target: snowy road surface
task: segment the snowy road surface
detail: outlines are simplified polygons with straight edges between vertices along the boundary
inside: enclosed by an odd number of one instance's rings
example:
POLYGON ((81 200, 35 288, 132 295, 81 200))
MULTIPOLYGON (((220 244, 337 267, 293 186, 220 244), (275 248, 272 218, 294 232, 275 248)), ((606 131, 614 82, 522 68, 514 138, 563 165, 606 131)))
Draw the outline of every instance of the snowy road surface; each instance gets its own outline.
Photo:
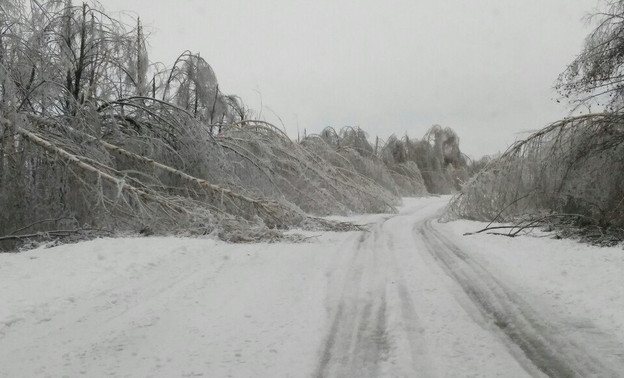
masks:
POLYGON ((462 233, 480 226, 469 222, 438 223, 435 219, 449 198, 407 199, 399 214, 360 217, 371 225, 369 232, 323 233, 302 244, 287 243, 232 245, 209 239, 153 238, 105 239, 17 254, 0 255, 0 377, 101 377, 500 377, 623 377, 624 373, 624 255, 621 249, 588 247, 572 242, 533 237, 511 238, 488 235, 461 237, 462 233))

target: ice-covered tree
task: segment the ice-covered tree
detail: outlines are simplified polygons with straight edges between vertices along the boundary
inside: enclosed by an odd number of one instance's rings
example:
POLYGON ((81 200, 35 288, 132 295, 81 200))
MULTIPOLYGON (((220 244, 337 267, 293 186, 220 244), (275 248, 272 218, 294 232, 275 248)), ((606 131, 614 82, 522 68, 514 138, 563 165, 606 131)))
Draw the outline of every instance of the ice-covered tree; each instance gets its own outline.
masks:
POLYGON ((553 123, 511 146, 503 155, 490 161, 450 204, 449 215, 485 220, 501 220, 519 222, 530 225, 552 224, 565 235, 580 235, 594 241, 610 243, 624 238, 624 161, 621 157, 624 151, 624 0, 603 1, 604 9, 590 16, 596 27, 587 37, 582 51, 558 78, 556 89, 575 105, 600 105, 601 112, 563 119, 553 123))
POLYGON ((604 8, 588 17, 596 27, 586 38, 584 46, 581 52, 559 77, 556 87, 561 95, 569 99, 576 104, 583 103, 588 105, 597 104, 606 107, 611 110, 621 110, 624 104, 624 0, 609 0, 602 3, 604 8))

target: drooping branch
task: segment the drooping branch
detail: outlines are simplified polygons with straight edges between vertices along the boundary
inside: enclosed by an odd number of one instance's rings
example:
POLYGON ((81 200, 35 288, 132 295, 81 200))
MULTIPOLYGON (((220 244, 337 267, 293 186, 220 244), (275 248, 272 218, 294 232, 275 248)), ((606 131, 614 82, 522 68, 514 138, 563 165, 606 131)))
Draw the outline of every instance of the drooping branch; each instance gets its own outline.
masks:
POLYGON ((57 156, 71 164, 79 168, 96 175, 104 180, 113 184, 122 191, 130 193, 150 202, 154 202, 166 208, 182 213, 186 213, 186 209, 171 202, 157 195, 135 187, 129 184, 123 180, 115 177, 101 170, 86 162, 82 158, 54 145, 35 133, 18 126, 15 129, 16 133, 20 134, 36 145, 57 156))

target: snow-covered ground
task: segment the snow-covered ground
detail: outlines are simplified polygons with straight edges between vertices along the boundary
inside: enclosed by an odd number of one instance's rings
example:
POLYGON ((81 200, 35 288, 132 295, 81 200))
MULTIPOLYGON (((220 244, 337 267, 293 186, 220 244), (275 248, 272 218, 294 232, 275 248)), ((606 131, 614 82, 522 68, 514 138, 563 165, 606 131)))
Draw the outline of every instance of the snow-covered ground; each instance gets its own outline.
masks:
MULTIPOLYGON (((607 248, 586 245, 570 240, 558 240, 544 236, 510 238, 494 235, 465 236, 459 240, 463 248, 469 251, 492 271, 496 271, 501 279, 508 283, 520 293, 525 293, 532 298, 539 307, 550 311, 579 328, 590 323, 624 341, 624 251, 621 247, 607 248)), ((440 225, 442 229, 458 236, 484 227, 480 222, 459 221, 440 225)))
POLYGON ((163 377, 194 376, 219 377, 297 377, 320 376, 351 377, 441 377, 618 376, 624 369, 624 253, 620 248, 595 248, 570 241, 531 237, 508 238, 490 235, 461 236, 465 232, 482 228, 481 224, 463 221, 441 224, 434 220, 449 198, 407 199, 399 214, 358 217, 358 221, 370 223, 370 232, 326 233, 311 236, 308 243, 243 244, 233 245, 210 239, 150 238, 100 239, 82 243, 0 256, 0 377, 74 377, 78 376, 163 377))

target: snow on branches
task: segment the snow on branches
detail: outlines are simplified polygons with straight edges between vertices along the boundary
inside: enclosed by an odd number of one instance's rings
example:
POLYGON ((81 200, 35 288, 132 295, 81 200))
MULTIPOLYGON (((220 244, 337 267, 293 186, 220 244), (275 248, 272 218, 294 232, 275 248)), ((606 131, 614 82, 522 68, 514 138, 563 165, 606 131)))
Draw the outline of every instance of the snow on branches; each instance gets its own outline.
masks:
POLYGON ((448 173, 450 167, 462 168, 457 136, 449 129, 435 129, 429 141, 392 140, 371 145, 362 129, 347 127, 337 132, 330 128, 295 143, 276 127, 264 121, 248 119, 251 113, 237 96, 222 94, 214 71, 200 55, 185 51, 170 68, 149 62, 141 21, 123 22, 109 17, 98 4, 74 6, 70 0, 23 0, 0 4, 0 210, 0 249, 13 248, 15 239, 61 236, 88 231, 94 233, 134 232, 169 234, 212 234, 226 240, 241 241, 282 238, 280 231, 296 225, 316 229, 349 229, 357 226, 325 221, 319 215, 393 211, 403 195, 425 195, 427 186, 446 193, 458 184, 448 173), (432 164, 423 175, 420 164, 432 164))
POLYGON ((594 239, 611 239, 613 234, 623 235, 624 221, 624 165, 624 116, 618 113, 602 113, 569 118, 556 122, 511 146, 502 156, 489 162, 487 166, 470 180, 451 202, 446 215, 447 219, 460 217, 475 220, 529 223, 536 226, 554 222, 590 229, 594 239))

